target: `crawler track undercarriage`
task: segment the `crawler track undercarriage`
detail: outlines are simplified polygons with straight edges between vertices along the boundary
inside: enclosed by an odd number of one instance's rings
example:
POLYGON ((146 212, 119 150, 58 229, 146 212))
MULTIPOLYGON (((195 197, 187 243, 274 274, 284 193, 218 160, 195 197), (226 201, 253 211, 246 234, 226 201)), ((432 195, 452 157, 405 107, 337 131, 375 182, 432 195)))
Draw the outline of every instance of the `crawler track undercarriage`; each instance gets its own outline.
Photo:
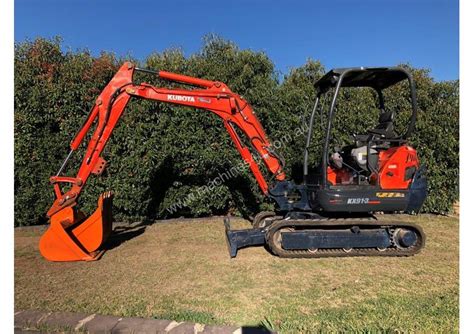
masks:
POLYGON ((261 221, 258 228, 231 231, 228 217, 224 220, 230 256, 235 257, 239 249, 251 246, 260 246, 264 245, 275 255, 285 258, 309 258, 367 256, 410 256, 416 254, 423 248, 425 241, 425 236, 422 229, 417 225, 400 221, 378 221, 375 216, 371 216, 360 218, 324 218, 296 219, 275 216, 261 221))

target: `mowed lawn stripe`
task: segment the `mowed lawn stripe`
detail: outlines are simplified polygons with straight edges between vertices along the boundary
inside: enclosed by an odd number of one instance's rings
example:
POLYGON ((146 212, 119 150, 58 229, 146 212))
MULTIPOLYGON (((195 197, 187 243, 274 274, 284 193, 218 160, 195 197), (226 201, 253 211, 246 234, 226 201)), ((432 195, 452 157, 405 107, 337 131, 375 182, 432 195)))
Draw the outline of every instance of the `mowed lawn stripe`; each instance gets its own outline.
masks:
MULTIPOLYGON (((33 309, 80 312, 125 316, 150 317, 210 324, 261 325, 284 332, 343 331, 355 331, 456 332, 458 327, 458 259, 459 222, 457 218, 428 215, 404 216, 395 218, 416 223, 423 227, 427 236, 426 248, 417 256, 403 258, 280 259, 271 255, 263 248, 249 248, 240 251, 236 259, 229 259, 224 236, 222 218, 192 219, 163 221, 144 227, 137 224, 121 227, 121 238, 115 238, 114 246, 98 262, 54 263, 45 261, 39 254, 37 247, 43 228, 24 228, 15 230, 15 310, 33 309)), ((249 222, 235 218, 231 223, 234 228, 249 228, 249 222)), ((394 217, 384 215, 379 218, 389 220, 394 217)))

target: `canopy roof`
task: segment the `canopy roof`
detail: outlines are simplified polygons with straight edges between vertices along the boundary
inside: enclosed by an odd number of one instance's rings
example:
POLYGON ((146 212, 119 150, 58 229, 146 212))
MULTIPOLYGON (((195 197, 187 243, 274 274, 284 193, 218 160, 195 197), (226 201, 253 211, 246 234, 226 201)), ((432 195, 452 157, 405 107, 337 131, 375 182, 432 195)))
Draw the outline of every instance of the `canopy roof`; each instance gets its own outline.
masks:
POLYGON ((395 84, 409 77, 409 75, 403 68, 395 67, 355 67, 353 68, 341 68, 333 69, 328 72, 315 83, 315 87, 318 92, 323 93, 332 87, 336 86, 340 76, 345 72, 347 72, 344 77, 340 87, 370 87, 378 90, 382 90, 395 84))

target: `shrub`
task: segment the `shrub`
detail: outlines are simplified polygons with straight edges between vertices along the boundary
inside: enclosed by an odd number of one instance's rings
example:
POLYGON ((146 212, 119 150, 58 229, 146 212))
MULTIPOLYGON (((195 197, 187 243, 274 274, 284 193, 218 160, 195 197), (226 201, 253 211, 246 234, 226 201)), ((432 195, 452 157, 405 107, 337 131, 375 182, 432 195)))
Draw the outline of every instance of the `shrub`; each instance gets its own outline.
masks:
MULTIPOLYGON (((81 209, 93 211, 99 193, 112 188, 116 193, 114 204, 116 218, 122 220, 149 219, 178 216, 201 216, 231 212, 245 215, 269 206, 261 194, 251 173, 247 170, 201 196, 202 190, 209 182, 242 161, 219 119, 211 113, 142 100, 133 100, 127 108, 103 154, 110 164, 101 178, 91 177, 81 197, 81 209)), ((69 150, 68 144, 88 113, 96 97, 124 60, 107 52, 95 58, 87 50, 63 51, 60 38, 40 39, 15 44, 15 226, 45 223, 45 213, 55 198, 48 178, 55 173, 69 150)), ((325 72, 321 62, 310 60, 301 67, 293 69, 280 80, 272 62, 263 52, 241 50, 233 43, 210 35, 199 52, 186 58, 181 50, 174 49, 152 54, 140 65, 224 82, 250 102, 273 142, 282 141, 280 150, 287 163, 286 169, 291 178, 301 178, 301 164, 305 135, 294 135, 296 129, 307 121, 315 97, 312 83, 325 72)), ((423 211, 448 213, 458 196, 458 125, 459 81, 435 82, 427 70, 411 68, 418 88, 420 115, 413 141, 428 168, 430 192, 423 211)), ((343 138, 354 131, 361 131, 374 121, 372 96, 368 91, 346 91, 342 98, 352 101, 338 110, 335 136, 343 138)), ((391 90, 386 104, 399 104, 408 108, 406 93, 398 87, 391 90)), ((65 175, 75 175, 84 151, 85 143, 66 168, 65 175)), ((156 85, 164 85, 159 79, 139 74, 136 81, 146 81, 156 85)), ((317 140, 313 140, 311 162, 316 164, 318 153, 317 140)), ((322 133, 318 127, 314 137, 322 133)))

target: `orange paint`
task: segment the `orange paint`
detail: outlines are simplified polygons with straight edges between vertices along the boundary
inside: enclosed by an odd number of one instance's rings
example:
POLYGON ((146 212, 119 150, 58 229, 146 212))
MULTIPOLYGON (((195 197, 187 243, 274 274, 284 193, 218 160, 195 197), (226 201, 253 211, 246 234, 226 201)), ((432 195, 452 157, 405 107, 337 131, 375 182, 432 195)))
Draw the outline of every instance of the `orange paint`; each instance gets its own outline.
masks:
POLYGON ((67 207, 54 214, 51 218, 51 222, 49 228, 41 238, 39 246, 41 254, 47 259, 51 261, 88 261, 97 260, 102 253, 101 247, 103 243, 109 236, 112 230, 112 194, 109 192, 103 194, 99 197, 97 210, 86 220, 83 213, 72 207, 67 207))
POLYGON ((156 76, 166 80, 188 84, 196 87, 192 90, 160 88, 145 83, 137 84, 132 81, 135 68, 133 64, 126 61, 102 91, 84 124, 70 144, 71 151, 77 150, 91 128, 93 124, 97 124, 89 142, 79 170, 75 177, 55 176, 50 178, 56 198, 47 214, 51 223, 49 228, 40 241, 40 250, 44 257, 52 261, 64 261, 93 260, 97 258, 96 254, 110 233, 112 207, 103 203, 108 201, 105 196, 100 196, 98 209, 87 220, 75 207, 82 190, 91 174, 101 174, 106 165, 101 155, 114 129, 130 99, 135 97, 210 111, 221 118, 237 149, 255 177, 260 188, 264 194, 268 194, 268 184, 250 150, 241 140, 236 130, 240 128, 262 160, 265 166, 276 180, 282 181, 287 179, 280 161, 272 152, 271 145, 263 128, 248 103, 239 95, 234 93, 224 83, 211 81, 163 71, 156 72, 156 76), (65 182, 71 187, 63 194, 61 186, 65 182), (105 219, 104 214, 111 217, 105 219))
POLYGON ((405 181, 405 172, 407 168, 414 167, 418 169, 419 165, 419 161, 417 155, 416 150, 406 145, 402 145, 402 146, 390 148, 388 150, 379 152, 379 163, 380 167, 379 169, 380 187, 383 189, 407 189, 411 183, 411 179, 405 181))

